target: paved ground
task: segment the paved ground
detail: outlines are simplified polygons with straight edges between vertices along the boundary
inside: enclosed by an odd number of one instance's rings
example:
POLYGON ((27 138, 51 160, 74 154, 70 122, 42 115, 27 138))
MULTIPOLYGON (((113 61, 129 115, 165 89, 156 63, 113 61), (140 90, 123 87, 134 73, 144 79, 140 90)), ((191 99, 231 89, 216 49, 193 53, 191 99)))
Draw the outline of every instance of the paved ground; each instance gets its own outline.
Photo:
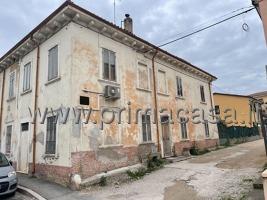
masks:
MULTIPOLYGON (((185 161, 170 164, 159 170, 147 175, 143 179, 136 181, 122 184, 118 186, 95 187, 79 192, 74 192, 61 186, 34 178, 30 178, 27 176, 20 175, 19 181, 22 186, 29 188, 38 193, 42 196, 49 200, 137 200, 197 200, 201 199, 208 200, 218 199, 227 200, 238 199, 263 200, 263 190, 253 191, 252 186, 253 181, 259 177, 263 166, 267 161, 264 150, 263 140, 259 140, 252 142, 243 144, 232 147, 219 150, 185 161)), ((20 199, 20 196, 12 198, 12 200, 20 199)))
MULTIPOLYGON (((252 189, 252 182, 259 177, 263 166, 267 161, 264 150, 263 140, 259 140, 253 142, 247 143, 216 151, 197 157, 193 159, 168 165, 164 168, 144 177, 143 179, 130 183, 121 185, 119 188, 110 186, 98 189, 92 189, 88 191, 84 191, 84 193, 90 194, 91 198, 99 200, 106 199, 126 200, 125 199, 133 200, 137 199, 142 200, 177 200, 212 199, 240 199, 240 198, 257 200, 255 198, 246 196, 252 189)), ((262 191, 258 192, 259 199, 263 199, 262 195, 262 191)))
POLYGON ((0 199, 5 200, 35 200, 33 199, 18 192, 17 192, 15 196, 12 197, 8 196, 0 196, 0 199))

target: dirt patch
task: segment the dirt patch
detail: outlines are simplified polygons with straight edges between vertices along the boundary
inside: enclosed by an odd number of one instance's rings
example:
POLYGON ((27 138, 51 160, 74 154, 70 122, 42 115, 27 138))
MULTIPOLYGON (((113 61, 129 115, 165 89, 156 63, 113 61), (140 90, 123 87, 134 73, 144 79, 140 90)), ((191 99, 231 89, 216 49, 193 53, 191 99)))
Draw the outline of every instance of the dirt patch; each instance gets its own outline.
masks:
POLYGON ((176 199, 183 200, 198 200, 201 198, 197 198, 197 192, 193 190, 193 188, 187 186, 187 184, 183 181, 176 181, 176 183, 172 186, 168 186, 170 187, 165 188, 164 196, 164 200, 178 200, 176 199), (188 195, 189 194, 191 195, 188 195))

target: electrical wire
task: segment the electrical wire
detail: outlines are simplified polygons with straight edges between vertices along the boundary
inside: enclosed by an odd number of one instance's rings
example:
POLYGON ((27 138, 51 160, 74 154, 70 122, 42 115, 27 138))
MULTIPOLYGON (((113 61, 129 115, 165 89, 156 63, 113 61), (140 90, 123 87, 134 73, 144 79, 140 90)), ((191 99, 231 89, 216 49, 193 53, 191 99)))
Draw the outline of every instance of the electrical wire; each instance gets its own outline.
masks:
MULTIPOLYGON (((189 30, 193 30, 197 28, 201 27, 215 20, 217 20, 221 18, 225 17, 229 15, 237 12, 241 10, 251 8, 255 6, 246 6, 248 7, 244 7, 234 10, 235 11, 230 11, 227 13, 217 17, 215 17, 204 22, 198 25, 187 29, 177 34, 170 36, 169 37, 170 39, 174 37, 178 37, 176 36, 181 35, 189 31, 189 30)), ((164 41, 166 41, 165 39, 164 41)))
POLYGON ((208 29, 212 27, 220 24, 231 19, 232 19, 245 13, 247 13, 255 9, 255 7, 254 7, 252 8, 251 8, 242 12, 229 17, 222 20, 218 22, 212 24, 208 26, 204 27, 200 29, 190 33, 178 38, 172 40, 168 42, 162 44, 156 47, 162 47, 170 44, 183 39, 195 34, 203 31, 208 29))

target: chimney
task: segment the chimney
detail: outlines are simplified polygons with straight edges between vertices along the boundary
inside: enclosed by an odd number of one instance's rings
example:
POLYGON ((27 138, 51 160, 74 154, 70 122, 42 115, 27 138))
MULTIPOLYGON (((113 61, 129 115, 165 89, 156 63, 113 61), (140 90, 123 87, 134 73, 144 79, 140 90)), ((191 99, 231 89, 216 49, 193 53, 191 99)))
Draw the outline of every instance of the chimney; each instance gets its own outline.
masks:
POLYGON ((129 14, 125 14, 126 19, 125 17, 124 22, 124 29, 132 33, 133 31, 133 23, 132 19, 129 14))

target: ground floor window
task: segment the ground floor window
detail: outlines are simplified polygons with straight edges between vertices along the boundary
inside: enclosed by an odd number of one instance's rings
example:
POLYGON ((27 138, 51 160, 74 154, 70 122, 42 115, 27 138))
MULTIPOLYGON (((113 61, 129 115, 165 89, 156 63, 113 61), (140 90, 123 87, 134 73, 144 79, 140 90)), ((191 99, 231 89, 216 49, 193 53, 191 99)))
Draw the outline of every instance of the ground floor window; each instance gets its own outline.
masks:
POLYGON ((206 137, 208 138, 210 135, 209 130, 209 126, 208 121, 205 121, 204 124, 206 137))
POLYGON ((56 152, 56 127, 57 129, 56 124, 56 116, 50 116, 52 117, 47 117, 47 125, 46 142, 46 148, 45 153, 48 154, 55 154, 56 152))
POLYGON ((187 128, 186 119, 183 117, 180 118, 181 126, 182 139, 187 139, 188 138, 187 133, 187 128))
POLYGON ((7 126, 6 133, 6 152, 7 154, 11 153, 11 141, 12 129, 12 125, 8 125, 10 126, 7 126))
POLYGON ((142 128, 143 142, 151 141, 151 126, 150 115, 142 115, 142 128))

